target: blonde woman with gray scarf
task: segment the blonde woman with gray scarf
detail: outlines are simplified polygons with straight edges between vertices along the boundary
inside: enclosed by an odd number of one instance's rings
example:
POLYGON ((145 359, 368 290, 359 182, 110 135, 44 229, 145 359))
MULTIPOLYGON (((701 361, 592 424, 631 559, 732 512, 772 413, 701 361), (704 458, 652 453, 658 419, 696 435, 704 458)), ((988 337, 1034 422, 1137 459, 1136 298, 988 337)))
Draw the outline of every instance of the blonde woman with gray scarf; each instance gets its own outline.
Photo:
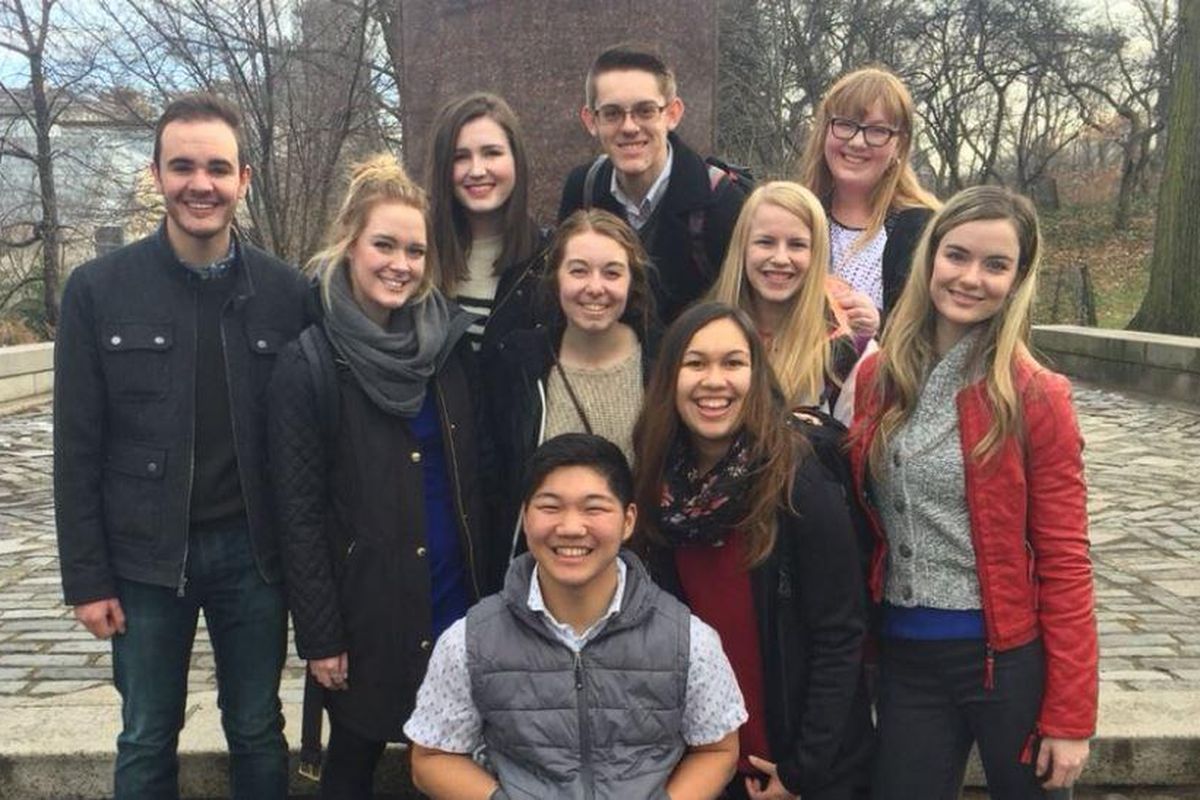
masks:
POLYGON ((369 798, 376 764, 387 742, 404 740, 400 727, 410 714, 434 640, 492 586, 484 559, 487 518, 481 461, 488 449, 481 439, 471 348, 464 334, 474 318, 436 290, 436 267, 429 255, 426 197, 394 159, 384 154, 356 166, 324 249, 309 263, 319 282, 324 318, 281 354, 270 388, 269 451, 297 649, 322 692, 331 723, 329 749, 321 775, 322 798, 369 798))

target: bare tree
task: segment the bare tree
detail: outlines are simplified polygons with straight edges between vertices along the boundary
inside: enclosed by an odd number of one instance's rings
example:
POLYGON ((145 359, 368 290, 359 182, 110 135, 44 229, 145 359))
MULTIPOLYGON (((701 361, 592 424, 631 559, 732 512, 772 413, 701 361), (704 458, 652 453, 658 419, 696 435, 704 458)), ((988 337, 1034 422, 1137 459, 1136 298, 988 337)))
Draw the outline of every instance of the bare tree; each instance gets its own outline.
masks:
POLYGON ((69 101, 69 86, 48 87, 50 68, 47 59, 47 48, 53 25, 51 18, 56 0, 1 0, 0 5, 0 48, 20 56, 28 66, 28 86, 23 91, 0 83, 0 91, 33 134, 34 146, 32 151, 20 143, 18 138, 6 136, 0 144, 0 159, 15 158, 32 162, 36 168, 41 216, 30 224, 30 235, 23 241, 3 241, 6 247, 21 247, 40 242, 42 294, 46 324, 51 328, 57 323, 61 266, 61 235, 51 139, 51 130, 58 115, 69 101))
POLYGON ((201 89, 225 95, 240 107, 246 120, 248 154, 255 170, 247 205, 254 233, 271 251, 288 260, 302 261, 316 250, 338 190, 341 165, 358 150, 379 147, 378 97, 386 92, 391 63, 374 59, 372 36, 381 36, 374 0, 308 0, 286 4, 262 0, 102 0, 109 23, 123 34, 114 54, 122 72, 148 87, 165 103, 182 91, 201 89))
POLYGON ((1196 186, 1200 184, 1200 0, 1180 0, 1175 70, 1171 81, 1164 171, 1159 190, 1154 252, 1151 262, 1149 286, 1140 309, 1128 326, 1133 329, 1194 336, 1200 335, 1200 251, 1195 245, 1200 238, 1200 203, 1196 203, 1196 186))

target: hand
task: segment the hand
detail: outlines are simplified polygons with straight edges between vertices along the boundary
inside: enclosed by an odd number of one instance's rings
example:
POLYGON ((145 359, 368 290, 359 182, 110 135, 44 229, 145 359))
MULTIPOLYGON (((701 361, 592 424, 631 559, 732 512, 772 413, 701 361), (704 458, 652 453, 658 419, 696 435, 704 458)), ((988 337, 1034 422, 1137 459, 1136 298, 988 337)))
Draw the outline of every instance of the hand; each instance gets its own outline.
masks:
POLYGON ((880 315, 872 300, 865 293, 852 289, 847 289, 836 293, 835 298, 845 313, 848 323, 855 334, 866 336, 873 336, 878 332, 880 324, 880 315))
POLYGON ((309 670, 320 685, 328 690, 344 690, 348 688, 348 654, 344 652, 336 656, 320 659, 311 659, 307 662, 309 670))
POLYGON ((1085 739, 1066 739, 1047 737, 1042 739, 1039 747, 1036 768, 1037 775, 1044 779, 1042 784, 1045 789, 1070 788, 1080 776, 1089 755, 1089 741, 1085 739))
POLYGON ((769 776, 766 788, 759 788, 760 784, 758 779, 747 777, 745 781, 747 792, 751 800, 797 800, 798 796, 791 793, 784 787, 778 776, 776 764, 751 754, 748 758, 752 766, 769 776))
POLYGON ((115 634, 124 634, 126 629, 126 619, 118 599, 114 597, 99 600, 74 606, 74 615, 86 628, 92 635, 101 640, 110 638, 115 634))

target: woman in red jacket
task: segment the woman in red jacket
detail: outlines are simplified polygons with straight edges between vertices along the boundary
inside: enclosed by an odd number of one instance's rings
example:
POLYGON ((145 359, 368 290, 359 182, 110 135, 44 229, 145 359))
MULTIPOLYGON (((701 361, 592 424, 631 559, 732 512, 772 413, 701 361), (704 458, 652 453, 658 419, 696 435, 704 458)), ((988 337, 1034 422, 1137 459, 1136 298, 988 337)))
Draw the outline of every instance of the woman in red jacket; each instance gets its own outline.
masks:
POLYGON ((957 798, 970 745, 977 742, 992 798, 1043 798, 1047 791, 1071 786, 1083 769, 1095 723, 1097 696, 1097 649, 1081 440, 1066 379, 1039 366, 1026 347, 1040 245, 1036 211, 1027 199, 998 187, 975 187, 959 193, 933 218, 917 250, 908 282, 885 331, 880 355, 864 363, 859 379, 850 455, 860 500, 866 505, 877 535, 870 577, 873 599, 882 602, 879 711, 880 739, 874 782, 875 798, 957 798))

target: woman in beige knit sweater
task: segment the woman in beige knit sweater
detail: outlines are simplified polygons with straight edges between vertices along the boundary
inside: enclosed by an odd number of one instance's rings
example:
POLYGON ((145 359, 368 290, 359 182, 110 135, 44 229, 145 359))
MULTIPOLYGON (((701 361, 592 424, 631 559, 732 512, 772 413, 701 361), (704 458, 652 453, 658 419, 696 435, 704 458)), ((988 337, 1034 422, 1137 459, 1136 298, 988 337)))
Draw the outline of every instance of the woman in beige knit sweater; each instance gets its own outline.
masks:
POLYGON ((516 529, 520 481, 526 458, 543 441, 564 432, 590 432, 612 440, 632 461, 632 428, 640 412, 644 383, 655 349, 653 297, 649 285, 647 256, 638 238, 625 222, 605 211, 593 208, 578 211, 561 224, 548 252, 544 289, 553 301, 555 319, 548 325, 510 333, 498 345, 494 355, 484 367, 493 422, 492 433, 506 480, 505 514, 515 533, 502 557, 510 557, 521 540, 516 529))

